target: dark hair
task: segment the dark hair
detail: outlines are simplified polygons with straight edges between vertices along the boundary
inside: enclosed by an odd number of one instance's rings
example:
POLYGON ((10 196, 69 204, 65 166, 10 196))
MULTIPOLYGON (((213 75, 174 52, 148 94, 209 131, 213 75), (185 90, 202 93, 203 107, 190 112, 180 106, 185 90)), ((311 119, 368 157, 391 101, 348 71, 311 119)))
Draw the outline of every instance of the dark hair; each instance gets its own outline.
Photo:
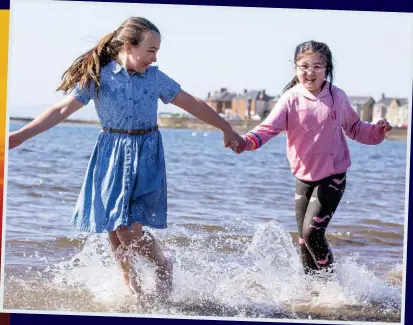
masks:
MULTIPOLYGON (((332 91, 333 77, 333 73, 334 69, 333 64, 332 54, 328 46, 324 43, 313 41, 312 40, 300 44, 296 47, 294 57, 294 64, 298 61, 303 54, 312 53, 318 54, 323 60, 326 67, 326 77, 330 84, 329 89, 331 96, 333 97, 332 91)), ((285 92, 299 83, 297 76, 295 76, 288 84, 284 89, 283 92, 285 92)), ((333 102, 334 104, 334 97, 333 102)))
POLYGON ((99 76, 101 68, 117 57, 123 46, 127 42, 134 46, 139 45, 143 38, 144 32, 149 31, 160 33, 156 26, 147 19, 140 17, 131 17, 125 21, 113 32, 102 37, 96 46, 76 59, 68 69, 64 73, 62 77, 62 81, 57 91, 61 90, 67 92, 74 88, 77 82, 81 88, 93 80, 96 84, 96 91, 100 86, 99 76))

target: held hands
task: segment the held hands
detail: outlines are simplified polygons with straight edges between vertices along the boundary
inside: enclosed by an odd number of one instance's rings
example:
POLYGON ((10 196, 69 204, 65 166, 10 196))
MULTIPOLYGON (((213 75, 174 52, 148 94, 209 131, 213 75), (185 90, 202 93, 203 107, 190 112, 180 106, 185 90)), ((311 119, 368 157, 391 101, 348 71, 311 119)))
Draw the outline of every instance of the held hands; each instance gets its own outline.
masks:
POLYGON ((376 125, 381 128, 384 129, 384 133, 390 132, 392 129, 391 125, 390 125, 386 119, 381 119, 383 120, 379 120, 376 125))
POLYGON ((240 143, 240 141, 231 141, 229 145, 230 148, 237 154, 238 154, 242 153, 245 149, 246 143, 245 139, 241 138, 242 139, 240 143))
POLYGON ((224 144, 226 148, 231 146, 231 150, 234 143, 238 143, 244 145, 245 141, 240 135, 231 128, 231 129, 225 132, 224 133, 224 144))
POLYGON ((226 148, 229 147, 236 153, 238 154, 244 151, 245 145, 246 147, 246 142, 244 138, 242 137, 230 127, 227 131, 224 131, 224 144, 226 148))

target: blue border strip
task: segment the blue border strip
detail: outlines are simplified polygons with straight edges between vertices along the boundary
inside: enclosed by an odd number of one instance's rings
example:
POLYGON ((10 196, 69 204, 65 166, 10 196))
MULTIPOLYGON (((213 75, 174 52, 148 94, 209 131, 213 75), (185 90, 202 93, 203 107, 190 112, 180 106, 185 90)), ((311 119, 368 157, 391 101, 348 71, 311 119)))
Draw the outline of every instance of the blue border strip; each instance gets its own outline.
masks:
MULTIPOLYGON (((251 322, 207 320, 177 319, 136 318, 124 317, 108 317, 86 316, 58 315, 44 315, 10 314, 10 325, 26 325, 38 323, 44 325, 54 325, 64 323, 80 325, 90 325, 94 323, 101 325, 135 325, 139 324, 150 325, 154 325, 160 323, 168 323, 168 325, 189 325, 195 322, 199 325, 222 325, 226 324, 231 325, 253 325, 260 324, 283 325, 289 325, 293 324, 298 325, 308 325, 308 323, 284 323, 279 322, 275 323, 271 322, 251 322)), ((310 323, 313 325, 318 325, 314 323, 310 323)), ((330 323, 329 324, 334 325, 334 323, 330 323)), ((350 325, 353 322, 349 322, 350 325)))
POLYGON ((10 8, 10 0, 0 0, 0 10, 9 10, 10 8))
POLYGON ((362 11, 398 12, 413 12, 413 1, 409 0, 402 1, 402 0, 393 1, 385 0, 378 1, 374 0, 365 0, 358 2, 354 0, 335 2, 328 0, 317 0, 313 1, 299 0, 280 0, 276 1, 262 0, 201 0, 193 1, 189 0, 171 1, 152 1, 146 0, 138 1, 126 0, 122 1, 100 0, 85 1, 79 0, 53 0, 56 1, 69 1, 74 2, 78 1, 87 2, 96 2, 105 3, 109 2, 114 3, 137 3, 160 4, 194 5, 213 6, 227 6, 250 7, 265 7, 280 8, 303 9, 314 9, 337 10, 362 11))

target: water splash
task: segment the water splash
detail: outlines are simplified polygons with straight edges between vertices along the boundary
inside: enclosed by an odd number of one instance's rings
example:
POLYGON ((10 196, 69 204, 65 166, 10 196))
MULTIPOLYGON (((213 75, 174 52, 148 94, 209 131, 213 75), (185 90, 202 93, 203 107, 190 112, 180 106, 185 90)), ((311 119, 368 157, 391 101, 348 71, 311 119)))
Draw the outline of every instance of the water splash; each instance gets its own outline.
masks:
MULTIPOLYGON (((230 252, 218 249, 216 241, 210 240, 209 235, 193 234, 183 247, 178 240, 171 239, 172 233, 157 233, 167 245, 167 254, 174 259, 174 289, 168 305, 155 303, 146 307, 145 313, 167 313, 178 314, 187 313, 199 315, 265 316, 281 314, 291 317, 298 312, 313 312, 320 309, 322 314, 342 313, 345 308, 354 307, 358 310, 372 308, 381 313, 394 313, 400 312, 401 301, 400 288, 394 287, 377 277, 364 266, 358 263, 357 256, 345 258, 337 263, 337 272, 327 280, 323 277, 306 276, 302 270, 299 256, 289 233, 278 222, 272 221, 258 228, 250 243, 231 239, 231 245, 237 246, 238 250, 230 252)), ((82 250, 68 261, 59 264, 54 281, 59 287, 71 286, 86 289, 93 294, 97 301, 109 303, 116 306, 131 297, 113 260, 107 238, 100 236, 91 236, 86 242, 82 250)), ((148 294, 153 293, 155 286, 153 266, 139 256, 135 261, 135 267, 143 280, 143 291, 148 294)), ((175 228, 173 234, 175 239, 181 235, 185 236, 185 230, 175 228)))

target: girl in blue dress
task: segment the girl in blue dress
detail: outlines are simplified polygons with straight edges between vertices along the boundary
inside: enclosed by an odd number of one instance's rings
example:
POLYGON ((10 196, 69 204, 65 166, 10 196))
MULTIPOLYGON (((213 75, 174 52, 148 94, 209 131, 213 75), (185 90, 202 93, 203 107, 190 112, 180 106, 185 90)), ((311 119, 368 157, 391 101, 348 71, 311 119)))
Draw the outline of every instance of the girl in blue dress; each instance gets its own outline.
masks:
POLYGON ((160 46, 160 33, 156 26, 146 19, 139 17, 133 17, 128 19, 113 32, 103 37, 96 46, 78 58, 63 75, 62 82, 58 89, 69 95, 47 110, 27 125, 9 135, 9 145, 10 149, 62 122, 93 99, 102 128, 92 153, 73 217, 73 223, 79 231, 100 233, 107 232, 116 259, 119 263, 125 281, 131 290, 137 293, 141 291, 139 281, 131 265, 131 251, 146 257, 155 263, 158 295, 168 295, 172 288, 172 263, 163 253, 158 242, 151 233, 142 230, 143 226, 160 229, 167 227, 167 189, 164 154, 161 135, 157 127, 157 105, 159 97, 164 103, 172 103, 205 122, 223 131, 225 147, 232 141, 243 141, 224 119, 205 103, 182 90, 179 84, 151 64, 155 62, 160 46))

